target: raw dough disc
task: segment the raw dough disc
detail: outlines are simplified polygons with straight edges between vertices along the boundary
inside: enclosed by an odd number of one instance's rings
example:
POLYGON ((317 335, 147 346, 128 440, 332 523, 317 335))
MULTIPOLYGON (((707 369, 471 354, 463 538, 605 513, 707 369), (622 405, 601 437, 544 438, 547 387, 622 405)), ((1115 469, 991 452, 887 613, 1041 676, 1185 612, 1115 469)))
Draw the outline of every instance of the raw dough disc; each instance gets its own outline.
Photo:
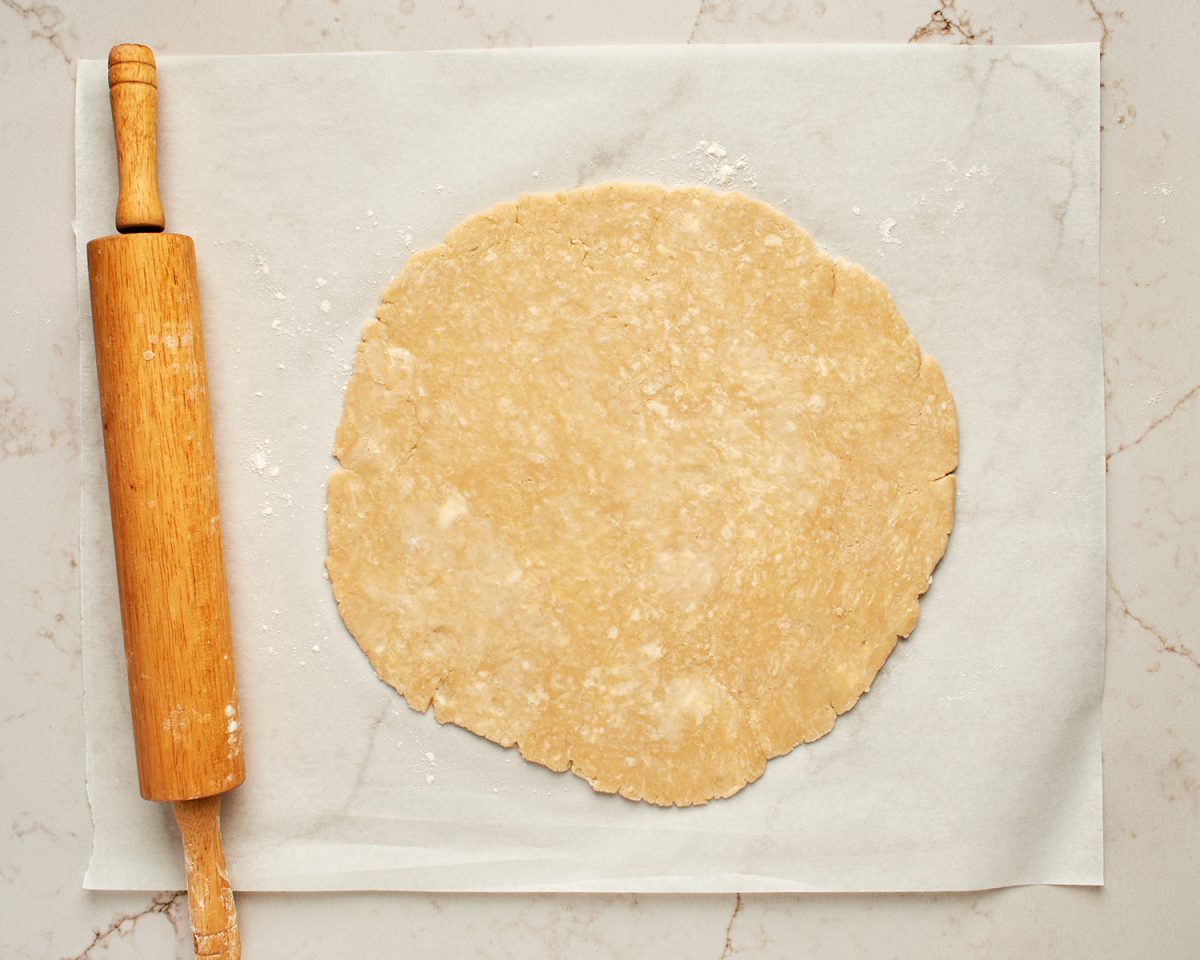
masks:
POLYGON ((570 769, 598 790, 664 805, 689 805, 731 795, 762 774, 767 760, 824 735, 867 689, 899 637, 908 635, 952 524, 957 433, 953 404, 937 364, 921 353, 882 284, 856 265, 831 259, 782 213, 737 193, 612 184, 504 203, 464 221, 437 247, 411 256, 362 335, 334 451, 343 466, 329 480, 327 566, 344 621, 382 678, 404 694, 410 706, 480 734, 554 770, 570 769))

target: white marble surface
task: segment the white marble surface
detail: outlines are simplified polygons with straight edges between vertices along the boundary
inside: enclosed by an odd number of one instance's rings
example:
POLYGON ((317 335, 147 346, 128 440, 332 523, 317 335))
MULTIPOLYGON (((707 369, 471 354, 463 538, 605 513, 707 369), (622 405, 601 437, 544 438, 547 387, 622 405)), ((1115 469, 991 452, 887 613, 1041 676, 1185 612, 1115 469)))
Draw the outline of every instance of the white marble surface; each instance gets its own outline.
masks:
POLYGON ((581 3, 484 2, 281 0, 236 11, 228 4, 170 5, 140 1, 55 6, 31 0, 0 0, 0 149, 6 229, 0 241, 0 487, 6 504, 0 566, 0 685, 0 955, 7 957, 189 957, 186 909, 178 894, 89 894, 79 887, 91 839, 83 778, 77 563, 78 499, 77 350, 71 189, 74 70, 78 57, 101 57, 114 41, 137 39, 169 54, 423 48, 512 44, 841 40, 1006 43, 1103 39, 1102 299, 1108 403, 1110 596, 1105 728, 1107 886, 1101 890, 1034 887, 938 896, 612 896, 244 895, 239 904, 248 956, 741 957, 1194 956, 1200 928, 1194 904, 1200 894, 1200 644, 1195 637, 1200 449, 1195 444, 1200 389, 1197 284, 1188 280, 1200 250, 1193 226, 1200 212, 1197 21, 1187 0, 1021 2, 904 0, 609 3, 601 16, 581 3))

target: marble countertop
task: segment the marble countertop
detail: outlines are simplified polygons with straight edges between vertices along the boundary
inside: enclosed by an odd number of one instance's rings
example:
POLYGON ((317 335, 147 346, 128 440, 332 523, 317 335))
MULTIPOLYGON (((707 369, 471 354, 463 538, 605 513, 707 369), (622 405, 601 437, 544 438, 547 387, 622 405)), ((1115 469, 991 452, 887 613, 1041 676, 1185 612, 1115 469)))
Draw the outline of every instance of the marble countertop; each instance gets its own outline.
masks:
POLYGON ((1102 305, 1106 368, 1109 531, 1108 665, 1104 704, 1106 886, 1102 889, 1031 887, 945 895, 580 896, 242 895, 238 905, 248 957, 785 957, 1138 956, 1191 958, 1200 935, 1195 903, 1200 896, 1200 642, 1196 639, 1200 480, 1197 294, 1194 272, 1200 241, 1189 231, 1200 213, 1197 19, 1186 0, 1001 2, 997 0, 619 0, 598 16, 584 5, 521 0, 434 3, 430 0, 277 0, 234 9, 224 4, 171 5, 133 0, 102 4, 1 0, 0 13, 0 153, 7 228, 0 240, 0 489, 6 505, 1 568, 0 955, 9 958, 191 957, 185 897, 177 893, 94 893, 80 889, 92 829, 84 786, 78 571, 79 453, 73 178, 74 83, 77 59, 103 57, 115 41, 145 41, 161 54, 289 52, 597 43, 799 41, 1025 43, 1099 40, 1102 44, 1102 305))

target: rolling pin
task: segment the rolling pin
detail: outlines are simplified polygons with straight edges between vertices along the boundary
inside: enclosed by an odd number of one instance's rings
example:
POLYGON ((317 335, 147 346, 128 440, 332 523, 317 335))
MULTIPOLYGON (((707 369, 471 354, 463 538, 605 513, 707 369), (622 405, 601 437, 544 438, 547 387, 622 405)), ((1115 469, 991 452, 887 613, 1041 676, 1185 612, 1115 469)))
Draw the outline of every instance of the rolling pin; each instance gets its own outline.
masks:
POLYGON ((156 172, 157 83, 155 57, 146 46, 127 44, 114 47, 109 56, 109 85, 119 176, 115 235, 88 242, 87 253, 100 401, 128 681, 140 791, 147 800, 172 803, 183 842, 195 956, 235 960, 240 957, 240 940, 220 836, 220 795, 244 781, 244 762, 219 514, 194 248, 191 238, 165 233, 156 172))

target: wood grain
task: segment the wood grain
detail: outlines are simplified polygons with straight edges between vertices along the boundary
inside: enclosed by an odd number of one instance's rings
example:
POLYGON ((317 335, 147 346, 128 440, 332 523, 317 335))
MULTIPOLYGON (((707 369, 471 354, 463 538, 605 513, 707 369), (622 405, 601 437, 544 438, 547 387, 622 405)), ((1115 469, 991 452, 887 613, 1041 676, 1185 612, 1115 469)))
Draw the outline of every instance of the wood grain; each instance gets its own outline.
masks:
POLYGON ((194 245, 189 237, 161 233, 164 223, 156 176, 156 63, 149 48, 128 44, 114 47, 109 57, 109 80, 120 187, 116 221, 120 234, 91 241, 87 250, 98 380, 130 699, 140 790, 145 799, 172 802, 184 845, 190 909, 196 957, 218 960, 240 959, 240 937, 220 836, 220 794, 240 784, 245 776, 219 512, 194 245))
POLYGON ((118 231, 124 233, 136 231, 162 231, 165 223, 157 182, 157 73, 154 55, 148 47, 135 44, 121 44, 112 48, 109 58, 109 86, 119 170, 119 192, 115 218, 118 231))
POLYGON ((175 802, 174 812, 183 840, 190 914, 195 955, 198 960, 239 960, 241 952, 235 905, 227 873, 221 841, 219 816, 220 796, 175 802))
POLYGON ((141 795, 156 802, 192 799, 227 791, 244 780, 241 727, 237 700, 194 251, 192 239, 178 234, 133 234, 92 240, 87 249, 109 492, 141 795))

